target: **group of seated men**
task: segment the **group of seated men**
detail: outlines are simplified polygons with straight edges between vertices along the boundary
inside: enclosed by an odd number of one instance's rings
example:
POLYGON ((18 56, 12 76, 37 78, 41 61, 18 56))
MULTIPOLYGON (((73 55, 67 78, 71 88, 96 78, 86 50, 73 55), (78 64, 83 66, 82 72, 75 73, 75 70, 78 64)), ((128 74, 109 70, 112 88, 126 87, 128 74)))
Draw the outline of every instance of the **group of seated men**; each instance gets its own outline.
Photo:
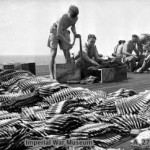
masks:
MULTIPOLYGON (((127 41, 122 40, 118 41, 118 43, 115 47, 114 52, 112 55, 117 61, 119 57, 121 61, 121 63, 127 64, 129 71, 139 73, 141 73, 147 70, 150 66, 150 34, 142 34, 139 36, 133 34, 131 40, 127 41)), ((95 44, 96 40, 96 36, 92 34, 89 34, 87 40, 87 41, 83 47, 82 54, 82 66, 84 66, 84 68, 87 68, 91 66, 99 66, 103 64, 103 60, 102 55, 99 54, 95 44)), ((81 62, 80 53, 79 51, 75 56, 74 58, 76 63, 78 64, 81 62)))
POLYGON ((118 43, 114 50, 114 53, 112 55, 116 57, 116 58, 119 57, 122 59, 122 62, 126 63, 128 67, 131 72, 141 73, 145 71, 147 71, 150 66, 150 34, 142 34, 139 36, 135 35, 132 35, 132 39, 128 41, 118 41, 118 43))
MULTIPOLYGON (((122 40, 118 41, 118 43, 115 47, 114 52, 112 55, 114 59, 115 57, 117 61, 119 57, 120 59, 122 64, 127 64, 129 71, 137 73, 141 73, 147 70, 150 66, 150 34, 142 34, 139 36, 133 34, 131 40, 127 41, 122 40)), ((81 66, 87 69, 88 68, 92 66, 98 67, 100 66, 102 67, 106 63, 102 63, 106 60, 103 59, 103 55, 99 54, 95 43, 96 43, 96 36, 93 34, 89 34, 87 38, 87 42, 83 45, 82 52, 82 61, 81 63, 81 57, 80 51, 76 54, 74 55, 74 59, 76 64, 81 67, 81 66)))
MULTIPOLYGON (((87 69, 93 67, 91 66, 95 66, 95 68, 101 68, 110 66, 114 65, 114 59, 109 58, 111 57, 105 58, 104 58, 102 54, 99 54, 95 43, 96 43, 96 39, 97 39, 95 35, 93 34, 89 34, 87 38, 87 42, 83 45, 82 52, 82 63, 81 60, 81 56, 80 51, 74 55, 74 59, 76 64, 81 67, 87 69)), ((119 62, 115 61, 119 64, 121 63, 119 62)))

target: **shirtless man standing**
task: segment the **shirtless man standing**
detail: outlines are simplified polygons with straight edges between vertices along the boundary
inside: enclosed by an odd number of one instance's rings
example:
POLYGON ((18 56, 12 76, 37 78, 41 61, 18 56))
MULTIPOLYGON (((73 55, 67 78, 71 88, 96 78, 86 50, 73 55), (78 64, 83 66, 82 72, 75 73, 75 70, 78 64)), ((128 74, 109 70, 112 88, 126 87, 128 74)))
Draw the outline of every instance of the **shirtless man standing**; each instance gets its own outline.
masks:
POLYGON ((73 33, 75 39, 76 35, 76 30, 75 25, 78 19, 78 17, 79 11, 77 7, 73 5, 72 4, 69 8, 68 13, 64 14, 56 23, 54 23, 50 29, 50 34, 48 40, 48 47, 50 47, 50 67, 49 65, 50 73, 50 78, 53 79, 54 79, 54 65, 55 59, 57 52, 57 47, 59 43, 60 49, 64 50, 63 51, 66 59, 66 62, 69 62, 70 56, 68 56, 69 54, 69 50, 72 48, 73 44, 70 44, 70 34, 68 30, 67 30, 70 26, 73 33))

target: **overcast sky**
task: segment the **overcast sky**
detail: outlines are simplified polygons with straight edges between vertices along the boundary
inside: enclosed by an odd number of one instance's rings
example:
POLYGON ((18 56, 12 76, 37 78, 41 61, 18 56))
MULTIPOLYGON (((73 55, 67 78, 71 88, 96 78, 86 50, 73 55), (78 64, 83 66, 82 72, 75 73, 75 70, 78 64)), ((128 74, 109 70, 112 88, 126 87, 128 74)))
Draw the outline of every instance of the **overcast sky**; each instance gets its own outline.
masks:
MULTIPOLYGON (((114 47, 120 39, 126 40, 130 39, 132 34, 150 33, 150 0, 0 0, 0 55, 49 55, 49 49, 47 46, 47 41, 50 27, 63 13, 67 12, 68 8, 70 4, 74 4, 78 6, 80 12, 78 21, 76 25, 77 32, 82 35, 82 43, 86 43, 87 35, 91 33, 96 35, 97 39, 96 43, 99 53, 106 55, 112 54, 114 47)), ((72 51, 75 52, 79 50, 79 45, 77 41, 72 51)), ((57 53, 62 54, 59 48, 57 53)))

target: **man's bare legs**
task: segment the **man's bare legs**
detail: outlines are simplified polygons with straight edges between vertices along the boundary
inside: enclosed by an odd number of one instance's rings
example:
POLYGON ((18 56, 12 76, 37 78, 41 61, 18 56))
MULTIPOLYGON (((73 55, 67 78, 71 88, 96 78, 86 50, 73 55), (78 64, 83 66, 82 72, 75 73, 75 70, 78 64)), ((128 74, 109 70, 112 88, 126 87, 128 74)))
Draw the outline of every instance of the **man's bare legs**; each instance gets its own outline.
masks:
POLYGON ((63 51, 65 58, 66 63, 71 63, 71 59, 70 52, 69 50, 63 50, 63 51))
POLYGON ((54 67, 55 59, 57 52, 57 48, 50 48, 50 60, 49 67, 50 75, 50 79, 54 79, 54 67))

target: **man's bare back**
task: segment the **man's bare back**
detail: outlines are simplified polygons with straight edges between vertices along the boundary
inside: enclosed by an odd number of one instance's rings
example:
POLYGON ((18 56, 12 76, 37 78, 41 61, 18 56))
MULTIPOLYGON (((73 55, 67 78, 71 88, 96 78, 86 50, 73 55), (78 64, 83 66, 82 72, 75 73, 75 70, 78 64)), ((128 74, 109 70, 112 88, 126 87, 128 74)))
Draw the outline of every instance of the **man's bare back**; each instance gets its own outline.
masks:
POLYGON ((58 35, 59 33, 59 32, 67 30, 69 27, 74 26, 75 26, 76 21, 77 23, 78 17, 74 18, 70 18, 69 19, 68 14, 64 14, 58 21, 57 23, 58 27, 58 35))

